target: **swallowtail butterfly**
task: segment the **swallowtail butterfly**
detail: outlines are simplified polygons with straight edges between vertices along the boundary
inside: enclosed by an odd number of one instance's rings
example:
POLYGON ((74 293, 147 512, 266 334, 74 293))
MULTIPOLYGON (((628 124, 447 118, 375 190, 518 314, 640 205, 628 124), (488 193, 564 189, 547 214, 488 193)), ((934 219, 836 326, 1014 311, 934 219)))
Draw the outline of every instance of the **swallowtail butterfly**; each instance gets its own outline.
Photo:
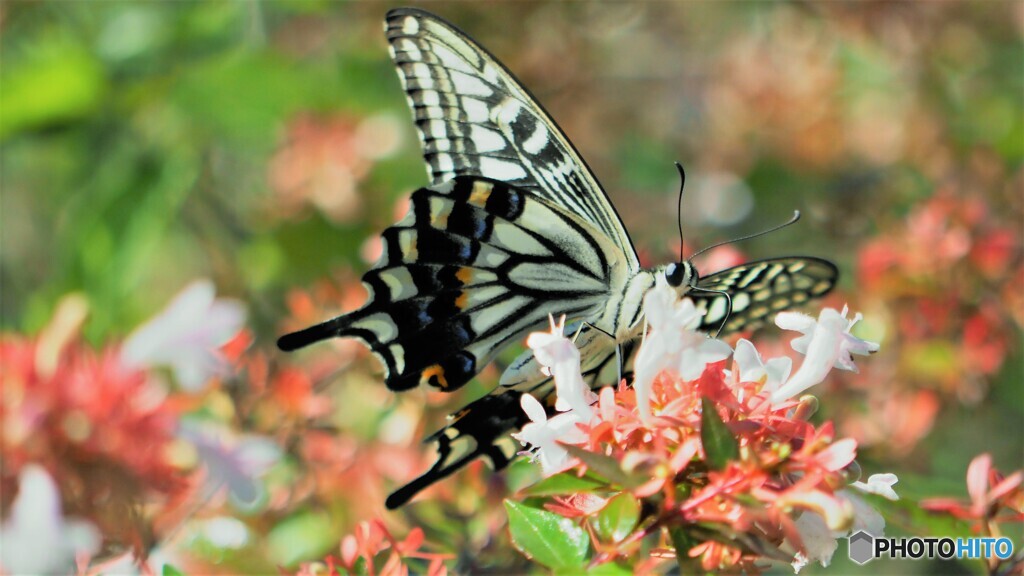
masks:
MULTIPOLYGON (((492 361, 500 350, 548 324, 548 315, 565 315, 581 329, 577 340, 585 375, 594 381, 603 370, 610 374, 602 383, 614 381, 618 352, 627 358, 643 329, 641 302, 646 291, 663 281, 707 311, 701 328, 726 334, 758 326, 774 313, 828 293, 837 279, 836 266, 811 256, 759 260, 701 278, 688 261, 643 270, 620 218, 586 163, 543 108, 496 58, 451 24, 428 12, 404 7, 387 13, 384 31, 418 130, 432 185, 413 192, 408 215, 383 232, 384 255, 362 278, 371 295, 363 308, 280 338, 279 348, 290 351, 329 337, 355 338, 364 342, 385 367, 387 387, 398 392, 426 384, 448 392, 460 388, 492 361)), ((514 454, 507 432, 526 423, 518 400, 525 391, 545 397, 553 386, 527 351, 508 367, 495 391, 454 414, 450 425, 427 439, 437 443, 439 460, 428 472, 388 497, 388 508, 400 507, 419 491, 484 455, 500 470, 514 454)))

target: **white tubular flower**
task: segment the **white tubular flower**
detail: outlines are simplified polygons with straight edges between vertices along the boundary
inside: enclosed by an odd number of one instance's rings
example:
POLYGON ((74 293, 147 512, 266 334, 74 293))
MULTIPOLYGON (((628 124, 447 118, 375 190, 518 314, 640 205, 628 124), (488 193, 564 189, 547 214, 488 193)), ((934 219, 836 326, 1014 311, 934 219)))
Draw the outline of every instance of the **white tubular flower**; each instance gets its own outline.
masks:
POLYGON ((581 416, 570 410, 549 419, 544 408, 538 400, 528 393, 521 396, 521 406, 531 421, 524 426, 520 432, 511 435, 523 444, 531 446, 530 452, 534 460, 540 460, 543 476, 550 476, 574 464, 575 460, 560 443, 576 444, 585 440, 586 436, 576 425, 581 422, 581 416))
POLYGON ((841 536, 847 536, 858 531, 864 531, 876 537, 884 537, 885 520, 883 516, 870 504, 852 490, 839 490, 836 495, 844 497, 852 504, 854 512, 853 523, 852 527, 841 536))
POLYGON ((740 380, 744 382, 763 382, 763 392, 773 392, 778 390, 789 377, 792 367, 792 359, 788 357, 772 358, 764 362, 752 342, 741 338, 737 343, 734 354, 734 359, 740 374, 740 380))
POLYGON ((188 391, 197 391, 212 377, 226 374, 229 367, 218 348, 238 333, 244 325, 246 314, 243 304, 234 300, 215 298, 215 288, 212 282, 204 279, 193 282, 178 294, 163 311, 133 332, 124 343, 121 352, 122 363, 129 367, 166 366, 171 368, 179 385, 188 391))
POLYGON ((557 325, 551 317, 551 332, 534 332, 527 338, 527 344, 533 351, 538 362, 555 381, 557 399, 555 409, 561 412, 570 410, 575 411, 583 421, 589 421, 594 414, 591 404, 597 401, 597 396, 582 379, 579 351, 574 343, 563 336, 565 317, 563 316, 557 325))
POLYGON ((723 342, 709 338, 705 335, 695 332, 704 313, 697 310, 690 298, 678 300, 675 291, 663 284, 659 284, 644 296, 644 314, 651 328, 637 354, 634 363, 634 388, 641 420, 646 424, 650 425, 650 394, 654 378, 663 370, 671 370, 684 380, 694 380, 700 376, 707 364, 725 359, 732 353, 731 348, 723 342))
POLYGON ((804 314, 792 312, 781 312, 776 317, 776 323, 780 328, 802 332, 804 335, 792 342, 792 348, 806 356, 797 372, 782 386, 772 394, 771 401, 775 403, 786 400, 823 381, 830 370, 834 367, 846 370, 857 371, 851 354, 868 354, 878 350, 879 344, 860 339, 850 334, 850 330, 862 317, 859 313, 851 320, 846 318, 848 310, 845 306, 841 314, 832 308, 824 308, 816 321, 811 317, 804 314))
POLYGON ((96 527, 90 522, 79 520, 66 520, 62 514, 60 494, 57 485, 45 469, 35 464, 25 465, 20 474, 18 495, 14 500, 8 517, 0 528, 0 566, 5 574, 37 574, 73 572, 77 553, 92 554, 99 550, 102 538, 96 527))
POLYGON ((892 486, 898 482, 897 475, 890 473, 876 474, 869 477, 866 483, 858 481, 852 483, 850 486, 865 493, 878 495, 892 501, 897 501, 899 498, 892 486))
POLYGON ((798 554, 793 564, 794 572, 798 573, 807 563, 815 561, 824 567, 828 566, 838 546, 837 538, 833 531, 829 529, 823 517, 814 511, 805 511, 794 521, 805 549, 805 553, 798 554))
POLYGON ((205 465, 207 473, 206 486, 207 495, 212 495, 223 487, 227 487, 230 498, 235 505, 243 509, 250 509, 258 503, 264 492, 261 478, 282 456, 281 448, 271 439, 256 435, 234 435, 227 430, 214 425, 185 423, 179 431, 179 435, 193 444, 201 462, 205 465))
MULTIPOLYGON (((831 530, 822 516, 814 511, 804 511, 795 523, 807 554, 798 554, 792 565, 797 574, 809 561, 816 561, 824 567, 828 566, 837 547, 838 539, 859 531, 864 531, 876 537, 884 537, 885 520, 878 511, 852 490, 838 490, 836 496, 850 505, 853 512, 853 523, 847 530, 831 530)), ((871 477, 866 484, 858 482, 851 484, 862 491, 879 494, 892 500, 898 499, 891 487, 897 480, 895 474, 876 474, 871 477)))

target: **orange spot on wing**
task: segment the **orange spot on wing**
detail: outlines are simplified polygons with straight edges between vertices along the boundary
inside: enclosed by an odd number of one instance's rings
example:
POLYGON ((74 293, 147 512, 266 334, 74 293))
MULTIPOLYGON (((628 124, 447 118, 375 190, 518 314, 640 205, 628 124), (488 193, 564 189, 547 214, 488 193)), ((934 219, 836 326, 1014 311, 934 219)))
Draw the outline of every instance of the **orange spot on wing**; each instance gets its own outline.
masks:
POLYGON ((467 285, 471 283, 473 276, 473 270, 468 267, 461 267, 456 273, 456 277, 463 285, 467 285))
POLYGON ((441 389, 446 390, 449 386, 444 374, 444 369, 440 365, 436 364, 423 370, 421 374, 421 383, 426 383, 430 385, 441 389))
POLYGON ((484 208, 492 190, 490 183, 480 182, 475 182, 469 198, 469 203, 479 207, 484 208))

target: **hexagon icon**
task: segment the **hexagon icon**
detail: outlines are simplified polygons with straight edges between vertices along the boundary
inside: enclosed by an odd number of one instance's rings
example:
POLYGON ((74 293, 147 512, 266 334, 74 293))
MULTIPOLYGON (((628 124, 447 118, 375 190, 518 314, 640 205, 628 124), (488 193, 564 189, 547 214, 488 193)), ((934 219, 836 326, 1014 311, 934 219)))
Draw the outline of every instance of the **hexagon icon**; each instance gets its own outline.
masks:
POLYGON ((868 533, 863 531, 859 531, 848 537, 848 553, 850 559, 859 564, 863 565, 874 557, 873 550, 873 537, 868 533))

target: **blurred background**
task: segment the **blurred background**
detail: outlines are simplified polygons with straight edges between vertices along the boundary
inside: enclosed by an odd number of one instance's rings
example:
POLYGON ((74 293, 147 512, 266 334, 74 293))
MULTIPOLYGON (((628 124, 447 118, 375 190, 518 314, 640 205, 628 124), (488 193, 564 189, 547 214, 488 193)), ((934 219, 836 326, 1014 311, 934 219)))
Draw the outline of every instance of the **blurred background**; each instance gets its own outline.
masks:
MULTIPOLYGON (((428 467, 434 454, 418 440, 444 423, 444 414, 490 389, 501 371, 493 366, 458 394, 386 392, 378 368, 358 344, 338 341, 288 356, 273 348, 276 336, 360 306, 365 295, 357 279, 377 256, 376 234, 403 214, 405 195, 427 182, 412 122, 381 31, 387 3, 314 1, 115 2, 8 2, 0 5, 0 174, 2 186, 1 325, 9 349, 36 338, 68 298, 88 313, 74 344, 100 357, 161 310, 192 280, 209 277, 219 294, 245 304, 246 328, 225 350, 232 370, 191 389, 165 374, 160 402, 172 431, 135 438, 152 462, 86 440, 117 424, 102 410, 88 412, 85 433, 69 433, 66 403, 49 402, 56 423, 36 429, 33 442, 9 434, 3 445, 4 519, 9 519, 18 475, 28 463, 42 464, 58 486, 65 516, 90 519, 104 536, 96 560, 134 550, 194 572, 271 572, 332 553, 361 520, 380 518, 398 535, 420 525, 460 571, 522 571, 529 565, 509 545, 500 500, 534 469, 522 465, 496 477, 479 463, 400 512, 384 512, 384 495, 428 467), (260 492, 244 505, 222 493, 196 503, 197 470, 206 457, 240 461, 247 443, 273 444, 262 465, 243 466, 260 492), (196 430, 216 429, 222 451, 203 451, 196 430)), ((785 231, 705 254, 697 263, 705 274, 746 259, 795 254, 828 257, 842 270, 840 288, 827 303, 865 313, 859 335, 882 343, 881 352, 859 363, 862 372, 818 388, 822 419, 834 419, 840 435, 856 437, 865 473, 895 471, 903 498, 964 494, 965 466, 979 452, 990 452, 1002 470, 1020 468, 1024 459, 1024 248, 1024 49, 1024 4, 1019 2, 546 4, 532 3, 431 3, 426 7, 456 24, 502 60, 552 113, 608 190, 646 265, 673 260, 678 252, 675 211, 678 159, 689 173, 682 219, 687 252, 780 223, 800 208, 805 218, 785 231)), ((890 533, 942 531, 909 504, 889 525, 890 533)), ((5 382, 5 418, 59 389, 8 391, 5 382)), ((903 562, 892 569, 935 572, 935 566, 903 562)), ((10 376, 15 354, 3 356, 10 376)), ((757 341, 778 337, 770 328, 757 341)))

